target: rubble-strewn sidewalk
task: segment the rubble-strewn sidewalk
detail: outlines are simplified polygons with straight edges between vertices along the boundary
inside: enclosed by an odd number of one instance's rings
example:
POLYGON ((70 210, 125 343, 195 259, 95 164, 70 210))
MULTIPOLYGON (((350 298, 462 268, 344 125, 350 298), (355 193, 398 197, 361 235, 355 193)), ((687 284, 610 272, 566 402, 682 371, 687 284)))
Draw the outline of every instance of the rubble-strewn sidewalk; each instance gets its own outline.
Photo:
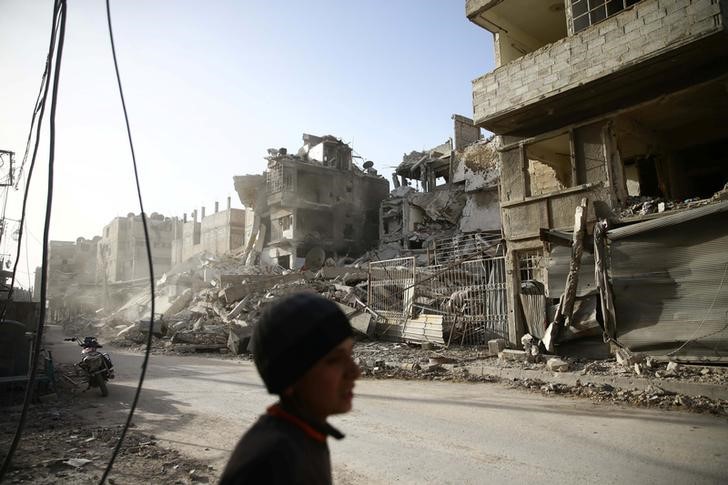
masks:
MULTIPOLYGON (((59 483, 98 484, 120 435, 121 426, 106 426, 104 422, 89 422, 85 417, 79 401, 73 401, 64 395, 57 397, 50 395, 43 403, 31 406, 22 437, 10 468, 5 478, 6 483, 55 484, 59 483)), ((128 432, 107 484, 115 485, 142 483, 209 483, 215 480, 215 472, 209 465, 157 444, 155 437, 132 429, 128 432)), ((12 441, 20 414, 20 406, 2 408, 0 415, 0 460, 2 460, 12 441)))
POLYGON ((588 398, 596 401, 668 409, 679 409, 728 416, 728 368, 719 367, 672 365, 664 363, 652 363, 654 368, 637 376, 613 360, 595 361, 565 359, 571 370, 564 372, 549 371, 546 363, 533 363, 499 359, 483 350, 468 348, 441 350, 427 349, 400 344, 374 342, 355 346, 355 353, 365 377, 380 379, 390 378, 477 382, 498 382, 549 395, 562 395, 588 398))

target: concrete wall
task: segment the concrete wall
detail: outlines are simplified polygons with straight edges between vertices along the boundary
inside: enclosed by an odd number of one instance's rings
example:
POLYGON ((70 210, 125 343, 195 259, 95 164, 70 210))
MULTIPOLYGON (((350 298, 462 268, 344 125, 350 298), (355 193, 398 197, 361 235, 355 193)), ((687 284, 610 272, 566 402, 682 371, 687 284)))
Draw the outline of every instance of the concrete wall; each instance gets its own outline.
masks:
POLYGON ((557 96, 574 88, 667 53, 715 33, 724 32, 726 19, 725 3, 714 0, 644 0, 633 7, 590 27, 579 33, 545 46, 505 65, 473 81, 474 120, 477 125, 489 128, 489 120, 503 114, 516 111, 530 104, 557 96))
POLYGON ((497 189, 468 193, 466 195, 466 203, 463 209, 459 225, 460 232, 475 232, 495 230, 501 230, 501 219, 498 190, 497 189))
POLYGON ((207 216, 202 219, 201 228, 201 243, 203 250, 215 255, 221 255, 231 250, 242 246, 245 227, 245 212, 240 209, 231 209, 233 208, 207 216))
POLYGON ((320 246, 328 252, 343 254, 360 254, 377 243, 379 232, 379 203, 389 195, 389 183, 382 177, 367 175, 348 170, 342 170, 288 160, 281 162, 286 170, 295 171, 296 189, 270 195, 268 199, 267 217, 274 219, 277 211, 285 210, 294 214, 293 233, 291 239, 296 247, 301 247, 300 252, 305 252, 313 246, 320 246))

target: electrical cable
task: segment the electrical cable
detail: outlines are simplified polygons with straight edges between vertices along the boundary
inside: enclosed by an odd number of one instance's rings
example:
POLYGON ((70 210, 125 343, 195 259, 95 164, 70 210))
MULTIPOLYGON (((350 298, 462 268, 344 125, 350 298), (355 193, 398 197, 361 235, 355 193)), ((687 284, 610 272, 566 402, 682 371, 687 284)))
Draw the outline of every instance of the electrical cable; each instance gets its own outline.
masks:
MULTIPOLYGON (((49 129, 49 143, 48 186, 44 227, 41 287, 40 302, 46 302, 49 232, 52 207, 54 166, 55 158, 55 122, 61 64, 65 33, 66 13, 66 0, 58 0, 54 7, 54 25, 56 19, 60 18, 56 59, 54 74, 49 129)), ((46 305, 41 304, 28 381, 26 389, 22 411, 13 440, 0 470, 0 482, 9 468, 13 456, 17 448, 27 416, 29 406, 34 387, 38 362, 42 340, 46 309, 46 305)), ((51 46, 49 52, 52 52, 55 44, 55 34, 51 39, 51 46)))
MULTIPOLYGON (((50 44, 45 67, 41 83, 42 95, 40 102, 37 100, 32 118, 23 165, 28 152, 36 114, 39 110, 34 146, 23 198, 18 240, 18 246, 7 297, 0 312, 0 324, 4 321, 6 315, 7 307, 13 296, 13 292, 20 255, 20 251, 25 221, 30 186, 34 169, 39 146, 42 124, 45 112, 46 102, 50 85, 48 81, 53 62, 53 57, 55 49, 55 43, 59 28, 60 18, 58 14, 58 5, 61 0, 56 0, 53 15, 50 44)), ((20 174, 17 183, 20 184, 20 174)))
POLYGON ((125 424, 115 448, 99 483, 103 485, 108 476, 121 449, 124 439, 129 428, 141 393, 151 350, 154 323, 155 303, 155 280, 153 270, 151 247, 148 226, 143 204, 137 165, 127 110, 123 93, 116 53, 112 25, 109 0, 106 0, 106 8, 108 28, 114 66, 126 127, 133 165, 135 180, 143 227, 149 268, 151 303, 149 329, 145 352, 138 384, 132 404, 125 424))

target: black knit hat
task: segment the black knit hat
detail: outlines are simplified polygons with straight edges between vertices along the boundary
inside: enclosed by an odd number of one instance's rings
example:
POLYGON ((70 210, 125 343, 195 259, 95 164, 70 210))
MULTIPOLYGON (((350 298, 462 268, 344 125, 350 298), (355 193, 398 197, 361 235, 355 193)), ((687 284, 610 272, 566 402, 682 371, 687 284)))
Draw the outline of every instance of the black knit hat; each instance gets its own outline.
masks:
POLYGON ((285 296, 267 308, 263 314, 253 334, 253 350, 255 364, 269 392, 278 395, 295 382, 319 360, 345 339, 352 335, 352 329, 346 316, 335 303, 313 292, 306 292, 285 296))

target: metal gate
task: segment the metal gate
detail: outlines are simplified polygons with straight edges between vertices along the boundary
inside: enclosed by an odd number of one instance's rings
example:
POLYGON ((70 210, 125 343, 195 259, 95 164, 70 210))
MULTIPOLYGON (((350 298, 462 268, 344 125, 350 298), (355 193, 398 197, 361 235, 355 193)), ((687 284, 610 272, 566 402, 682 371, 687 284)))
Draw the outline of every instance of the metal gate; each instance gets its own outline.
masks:
POLYGON ((368 304, 377 314, 377 326, 375 332, 379 337, 401 339, 404 323, 412 314, 415 290, 415 257, 409 257, 373 262, 369 262, 368 304))
POLYGON ((380 315, 377 328, 380 336, 403 338, 418 341, 441 341, 447 344, 468 345, 485 345, 490 338, 508 338, 506 286, 505 281, 505 257, 500 256, 417 268, 413 258, 403 258, 369 263, 369 306, 380 315), (425 325, 427 315, 438 315, 442 317, 442 338, 433 339, 430 332, 430 338, 412 338, 412 334, 405 331, 407 321, 416 319, 418 324, 425 325))

